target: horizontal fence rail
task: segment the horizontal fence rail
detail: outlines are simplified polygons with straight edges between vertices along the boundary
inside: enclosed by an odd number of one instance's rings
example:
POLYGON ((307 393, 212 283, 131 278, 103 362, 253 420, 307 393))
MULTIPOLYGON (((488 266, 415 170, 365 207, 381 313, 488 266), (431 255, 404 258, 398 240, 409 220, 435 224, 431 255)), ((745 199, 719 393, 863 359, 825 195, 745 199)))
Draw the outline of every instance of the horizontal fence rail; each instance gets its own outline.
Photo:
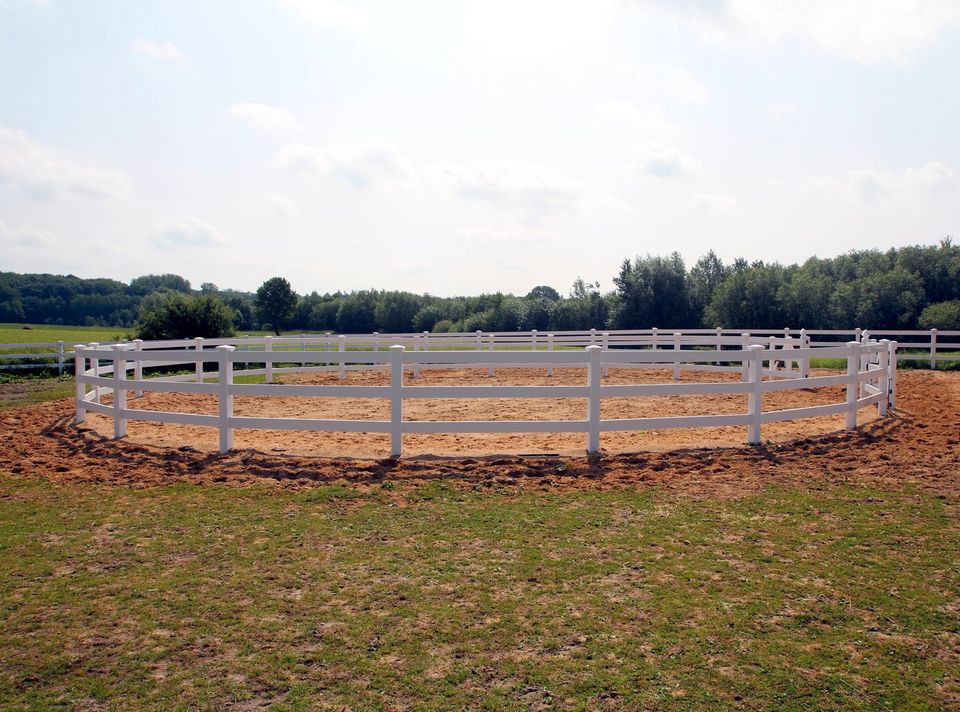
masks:
POLYGON ((469 350, 432 348, 454 344, 465 335, 445 335, 446 341, 434 343, 433 335, 339 335, 332 342, 336 348, 284 350, 278 346, 301 343, 290 337, 267 337, 257 340, 263 350, 251 351, 220 339, 77 345, 72 350, 76 380, 76 423, 83 423, 89 411, 113 417, 115 438, 125 437, 129 419, 217 427, 221 452, 232 450, 234 429, 251 429, 389 433, 391 456, 402 456, 404 434, 477 433, 584 433, 587 453, 599 452, 602 432, 745 425, 748 444, 760 444, 762 424, 843 413, 847 429, 855 429, 859 410, 874 405, 883 417, 895 403, 899 343, 862 334, 847 343, 813 344, 806 332, 770 334, 742 332, 738 334, 677 332, 662 335, 653 330, 645 333, 604 333, 550 334, 545 351, 536 348, 495 350, 497 334, 467 336, 469 350), (406 399, 491 398, 573 398, 587 402, 583 419, 520 421, 411 421, 403 418, 406 399), (240 416, 234 413, 234 396, 276 397, 371 398, 389 402, 390 420, 365 420, 240 416), (691 396, 738 393, 747 396, 747 411, 735 414, 603 419, 600 407, 603 399, 649 396, 691 396), (496 369, 585 369, 586 383, 576 386, 415 386, 421 368, 474 368, 493 375, 496 369), (130 392, 137 398, 146 392, 199 394, 217 397, 217 415, 158 411, 127 407, 130 392), (389 386, 274 384, 275 373, 336 371, 342 380, 347 370, 381 369, 389 373, 389 386), (764 392, 844 386, 846 395, 843 402, 766 412, 761 409, 764 392), (602 380, 610 368, 662 368, 673 372, 670 384, 604 385, 602 380), (739 382, 679 383, 683 370, 739 374, 739 382), (846 365, 842 375, 810 376, 810 359, 838 359, 846 365), (144 377, 144 368, 191 370, 185 374, 144 377), (265 376, 264 384, 236 383, 235 376, 265 376), (563 349, 548 348, 561 344, 558 337, 571 336, 563 349), (388 344, 392 338, 413 344, 388 344), (349 350, 366 343, 368 350, 349 350))
MULTIPOLYGON (((472 350, 514 350, 551 351, 599 345, 606 349, 645 348, 659 350, 674 349, 678 333, 681 346, 712 346, 717 350, 741 348, 750 343, 762 343, 767 339, 793 339, 797 345, 814 348, 835 346, 839 343, 885 338, 898 341, 897 359, 902 362, 926 362, 933 369, 939 364, 960 361, 960 331, 910 330, 747 329, 724 328, 673 330, 653 328, 632 330, 603 330, 443 333, 303 334, 296 335, 150 341, 143 347, 150 350, 211 348, 230 344, 245 353, 276 351, 287 353, 329 352, 385 349, 391 345, 402 345, 413 351, 472 350)), ((58 340, 54 342, 0 344, 0 371, 23 369, 56 369, 59 375, 71 370, 74 354, 73 347, 58 340)), ((145 369, 164 365, 146 363, 145 369)), ((183 359, 181 365, 195 362, 183 359)))

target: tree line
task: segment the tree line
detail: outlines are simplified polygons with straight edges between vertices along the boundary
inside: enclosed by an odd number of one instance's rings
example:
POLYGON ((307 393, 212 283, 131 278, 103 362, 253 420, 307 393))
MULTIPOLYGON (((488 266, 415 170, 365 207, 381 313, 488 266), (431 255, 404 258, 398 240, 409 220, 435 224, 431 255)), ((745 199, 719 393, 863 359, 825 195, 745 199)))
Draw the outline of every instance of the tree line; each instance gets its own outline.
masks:
POLYGON ((143 338, 162 338, 179 330, 178 336, 212 335, 259 330, 327 331, 343 333, 550 330, 713 327, 754 328, 922 328, 960 329, 960 250, 948 237, 936 245, 850 252, 833 258, 811 258, 800 264, 785 265, 738 259, 727 265, 711 250, 688 268, 679 254, 639 256, 624 260, 613 279, 614 289, 602 294, 598 283, 577 279, 565 294, 548 285, 535 286, 523 296, 499 293, 452 297, 381 290, 296 294, 282 276, 267 280, 256 293, 227 290, 205 282, 197 291, 179 275, 145 275, 127 284, 113 280, 38 274, 0 273, 0 321, 137 327, 143 338))

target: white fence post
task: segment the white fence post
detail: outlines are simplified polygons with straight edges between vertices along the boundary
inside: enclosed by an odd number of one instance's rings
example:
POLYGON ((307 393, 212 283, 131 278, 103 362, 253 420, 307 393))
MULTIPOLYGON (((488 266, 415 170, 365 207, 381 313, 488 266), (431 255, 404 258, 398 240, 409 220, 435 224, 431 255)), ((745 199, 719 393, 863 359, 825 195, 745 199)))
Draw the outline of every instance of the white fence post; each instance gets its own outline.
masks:
MULTIPOLYGON (((265 362, 265 380, 268 384, 273 383, 273 361, 268 358, 265 362)), ((268 335, 264 339, 265 342, 264 347, 266 353, 271 353, 273 349, 272 346, 273 337, 268 335)))
POLYGON ((719 360, 719 353, 722 352, 722 327, 716 327, 716 336, 717 340, 716 345, 716 350, 718 353, 718 359, 715 363, 716 367, 721 365, 721 360, 719 360))
MULTIPOLYGON (((675 356, 678 356, 681 349, 681 332, 673 332, 673 349, 675 353, 675 356)), ((674 362, 673 369, 673 381, 680 381, 680 362, 678 357, 674 362)))
POLYGON ((762 386, 762 365, 764 354, 764 347, 760 343, 746 346, 744 362, 748 373, 747 380, 751 385, 748 395, 748 414, 749 418, 747 443, 751 445, 761 445, 762 386))
POLYGON ((777 370, 778 359, 775 358, 776 350, 776 337, 771 335, 769 338, 769 345, 770 355, 769 362, 768 366, 771 373, 777 370))
POLYGON ((590 345, 594 345, 596 342, 595 343, 596 333, 596 329, 591 327, 590 332, 590 345))
MULTIPOLYGON (((100 377, 100 360, 98 356, 95 355, 90 357, 90 361, 92 376, 96 377, 100 377)), ((100 386, 95 384, 93 387, 94 393, 93 403, 100 403, 100 386)), ((95 350, 99 348, 100 344, 97 342, 92 342, 88 345, 90 349, 95 350)))
POLYGON ((858 327, 854 330, 855 337, 854 341, 860 342, 861 338, 862 329, 858 327))
MULTIPOLYGON (((413 350, 416 355, 420 350, 420 339, 419 335, 413 335, 413 350)), ((413 366, 413 377, 418 378, 420 374, 420 365, 418 360, 415 360, 413 366)))
POLYGON ((898 341, 890 341, 889 346, 889 408, 896 408, 897 382, 898 359, 897 354, 898 341))
POLYGON ((64 368, 64 341, 57 341, 57 352, 58 372, 58 376, 63 376, 64 368))
MULTIPOLYGON (((802 356, 799 363, 800 371, 800 376, 803 378, 808 378, 810 370, 810 360, 809 356, 802 356)), ((800 348, 803 349, 809 348, 810 338, 806 333, 806 329, 801 329, 800 334, 800 348)))
POLYGON ((531 329, 531 351, 537 351, 537 343, 538 329, 531 329))
MULTIPOLYGON (((742 362, 741 373, 741 382, 749 382, 749 362, 745 360, 742 362)), ((741 350, 746 351, 750 345, 749 341, 750 337, 750 332, 743 332, 741 335, 741 350)))
MULTIPOLYGON (((547 348, 548 352, 552 352, 554 349, 554 333, 548 333, 547 338, 547 348)), ((548 368, 547 373, 548 377, 552 377, 554 370, 552 364, 548 368)))
POLYGON ((423 343, 422 350, 428 352, 430 349, 429 339, 430 335, 430 331, 423 331, 422 333, 423 343))
MULTIPOLYGON (((489 352, 493 352, 495 347, 495 334, 491 332, 489 335, 488 350, 489 352)), ((491 361, 488 370, 488 376, 494 376, 495 370, 493 365, 491 361)))
POLYGON ((231 420, 233 416, 233 397, 232 393, 233 377, 233 363, 230 359, 231 352, 235 350, 235 346, 227 345, 217 346, 218 368, 218 402, 219 449, 221 453, 228 453, 233 447, 233 429, 231 425, 231 420))
POLYGON ((600 432, 601 376, 601 356, 602 348, 597 345, 590 345, 585 348, 588 354, 587 383, 589 390, 587 419, 588 423, 587 446, 587 451, 590 456, 599 453, 600 432))
MULTIPOLYGON (((142 381, 143 377, 143 361, 139 358, 134 361, 134 379, 137 381, 142 381)), ((143 339, 137 339, 133 341, 135 352, 142 352, 143 339)), ((143 392, 142 388, 138 386, 135 391, 135 397, 139 398, 143 397, 143 392)))
POLYGON ((482 350, 482 331, 478 329, 475 333, 475 350, 478 351, 482 350))
MULTIPOLYGON (((203 382, 203 359, 198 357, 195 366, 195 380, 198 384, 203 382)), ((196 337, 194 340, 195 346, 195 350, 199 352, 203 350, 204 337, 196 337)))
POLYGON ((859 388, 860 342, 852 341, 847 343, 848 349, 847 365, 846 420, 845 427, 849 430, 856 429, 857 423, 857 403, 859 388))
POLYGON ((658 350, 658 327, 652 327, 651 332, 651 349, 655 351, 658 350))
MULTIPOLYGON (((602 332, 602 348, 604 352, 609 350, 609 332, 602 332)), ((602 376, 606 378, 609 374, 609 367, 608 363, 604 363, 602 370, 602 376)))
POLYGON ((935 327, 930 330, 930 368, 935 370, 937 363, 937 337, 938 331, 935 327))
POLYGON ((402 358, 405 347, 401 345, 393 345, 389 347, 390 353, 390 365, 391 381, 390 385, 391 413, 391 444, 390 457, 399 458, 402 454, 403 428, 403 400, 402 396, 403 376, 403 365, 402 358))
POLYGON ((379 332, 374 331, 372 335, 373 337, 373 351, 378 353, 379 349, 379 332))
POLYGON ((126 359, 122 356, 127 347, 122 344, 115 344, 112 348, 114 352, 113 357, 113 381, 114 438, 119 439, 125 437, 127 433, 127 421, 124 415, 124 411, 127 406, 126 375, 126 359))
POLYGON ((82 353, 85 345, 77 344, 74 347, 74 367, 76 404, 75 423, 80 424, 85 421, 85 406, 86 385, 80 381, 81 376, 85 375, 85 358, 82 353))
MULTIPOLYGON (((339 380, 344 380, 346 376, 346 363, 345 359, 342 355, 339 362, 339 380)), ((338 351, 341 355, 345 353, 346 349, 346 337, 342 334, 338 336, 338 351)))
POLYGON ((884 418, 887 414, 889 399, 889 340, 883 338, 880 342, 881 349, 878 354, 880 375, 878 387, 881 392, 881 397, 878 403, 878 415, 884 418))

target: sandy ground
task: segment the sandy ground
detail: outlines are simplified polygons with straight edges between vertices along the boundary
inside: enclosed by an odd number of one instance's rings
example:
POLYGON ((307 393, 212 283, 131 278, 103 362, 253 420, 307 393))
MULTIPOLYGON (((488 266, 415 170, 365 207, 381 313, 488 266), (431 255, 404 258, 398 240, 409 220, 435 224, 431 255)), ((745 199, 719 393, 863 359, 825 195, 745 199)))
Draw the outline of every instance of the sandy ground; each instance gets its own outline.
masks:
MULTIPOLYGON (((404 456, 438 455, 465 456, 536 454, 581 455, 585 450, 585 434, 571 433, 470 434, 408 435, 404 437, 404 456)), ((583 420, 586 416, 586 399, 406 399, 404 406, 405 420, 583 420)), ((383 434, 276 431, 236 429, 234 446, 274 453, 320 457, 383 458, 389 456, 389 436, 383 434)), ((235 414, 241 416, 389 420, 389 402, 385 399, 310 398, 296 397, 236 397, 235 414)), ((743 414, 747 408, 747 395, 604 398, 600 413, 605 419, 718 414, 743 414)), ((671 450, 692 447, 734 447, 746 443, 746 427, 610 432, 601 434, 601 445, 606 453, 671 450)), ((484 370, 424 370, 418 379, 407 378, 409 385, 585 385, 586 373, 582 370, 557 370, 552 378, 543 369, 503 370, 490 378, 484 370)), ((166 447, 187 444, 210 453, 218 449, 218 431, 212 428, 129 421, 129 442, 166 447)), ((843 414, 793 422, 775 423, 763 426, 764 441, 783 444, 804 437, 834 432, 843 428, 843 414)), ((217 414, 217 397, 188 394, 147 393, 143 398, 129 401, 132 408, 211 414, 217 414)), ((846 398, 843 387, 803 390, 764 394, 763 410, 774 410, 840 402, 846 398)), ((653 370, 611 370, 604 385, 671 382, 672 372, 653 370)), ((342 383, 356 385, 388 385, 388 373, 351 371, 342 383)), ((338 384, 336 373, 317 373, 287 376, 281 383, 338 384)), ((682 382, 738 382, 735 375, 684 372, 682 382)), ((87 424, 103 436, 113 435, 113 421, 109 417, 91 414, 87 424)), ((876 408, 862 410, 860 421, 863 425, 876 417, 876 408)))
MULTIPOLYGON (((365 457, 307 455, 269 449, 281 447, 311 453, 311 435, 282 433, 238 434, 236 451, 224 456, 205 449, 215 433, 187 427, 150 443, 151 428, 131 423, 131 438, 115 442, 100 432, 110 421, 78 427, 72 425, 73 401, 63 400, 7 411, 0 416, 0 472, 75 482, 102 482, 143 488, 181 481, 243 485, 256 482, 292 488, 338 483, 360 488, 378 488, 389 481, 400 498, 407 486, 438 479, 465 486, 559 489, 597 489, 654 484, 696 496, 738 496, 772 483, 787 484, 802 482, 815 487, 840 482, 916 487, 952 496, 960 495, 960 373, 918 371, 901 373, 898 408, 888 419, 871 419, 854 432, 841 430, 837 421, 826 418, 765 427, 763 447, 742 446, 743 428, 711 431, 670 431, 622 435, 605 435, 602 457, 585 458, 581 436, 548 436, 541 442, 526 434, 522 444, 499 435, 501 446, 554 452, 568 449, 579 454, 564 457, 501 455, 475 456, 435 454, 452 441, 430 437, 435 453, 396 460, 369 458, 365 436, 340 436, 345 452, 366 452, 365 457), (291 439, 283 445, 273 438, 277 434, 291 439), (613 448, 635 448, 633 452, 612 452, 613 448)), ((490 404, 466 403, 463 418, 485 412, 509 419, 517 414, 490 404)), ((835 400, 840 391, 791 395, 799 400, 776 402, 777 406, 835 400)), ((657 414, 679 413, 673 408, 702 407, 658 398, 657 414)), ((554 417, 558 410, 541 410, 530 401, 525 417, 554 417)), ((612 403, 604 417, 630 413, 636 405, 612 403)), ((483 449, 497 441, 484 441, 481 436, 467 436, 470 449, 483 449)), ((710 413, 740 406, 718 396, 710 413)), ((427 443, 409 435, 408 450, 425 451, 427 443)), ((359 402, 354 407, 372 419, 380 416, 359 402)), ((453 373, 438 373, 432 382, 457 378, 453 373)), ((243 402, 236 410, 245 412, 257 404, 243 402)), ((573 408, 571 404, 554 403, 543 408, 573 408)), ((209 406, 200 400, 192 404, 200 410, 209 406)), ((375 376, 367 374, 354 378, 355 383, 375 376)), ((411 408, 408 417, 419 417, 421 412, 411 408)), ((457 436, 449 436, 457 448, 457 436)))

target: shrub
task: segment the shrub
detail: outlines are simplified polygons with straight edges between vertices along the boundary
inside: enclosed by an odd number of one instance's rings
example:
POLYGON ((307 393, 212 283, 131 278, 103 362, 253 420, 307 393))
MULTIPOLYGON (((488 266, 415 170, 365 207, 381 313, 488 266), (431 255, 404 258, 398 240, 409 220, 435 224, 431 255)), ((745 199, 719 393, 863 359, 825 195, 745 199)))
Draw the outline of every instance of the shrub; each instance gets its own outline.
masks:
POLYGON ((960 330, 960 300, 952 300, 929 305, 921 312, 918 322, 921 329, 960 330))
POLYGON ((199 337, 212 338, 234 335, 233 319, 235 313, 222 301, 214 295, 202 295, 190 297, 179 294, 172 294, 142 316, 137 326, 137 334, 139 338, 147 340, 178 339, 199 337))

